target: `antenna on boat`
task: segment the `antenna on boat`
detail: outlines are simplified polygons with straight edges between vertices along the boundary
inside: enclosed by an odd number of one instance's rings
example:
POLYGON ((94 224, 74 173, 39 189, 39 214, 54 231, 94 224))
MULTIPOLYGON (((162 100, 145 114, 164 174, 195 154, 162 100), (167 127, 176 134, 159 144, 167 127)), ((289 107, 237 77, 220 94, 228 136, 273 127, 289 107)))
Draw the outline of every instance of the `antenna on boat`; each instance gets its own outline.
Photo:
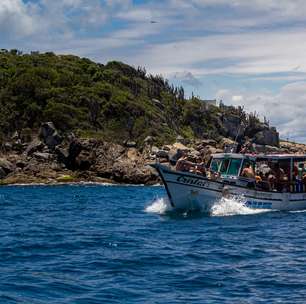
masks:
POLYGON ((237 152, 237 153, 240 151, 237 151, 238 146, 239 146, 237 142, 240 131, 242 125, 241 123, 242 115, 239 116, 240 121, 239 128, 238 126, 237 131, 235 139, 234 138, 235 144, 235 151, 231 151, 233 152, 237 152))
POLYGON ((239 127, 238 127, 236 136, 234 140, 236 143, 239 135, 241 124, 239 124, 239 127))

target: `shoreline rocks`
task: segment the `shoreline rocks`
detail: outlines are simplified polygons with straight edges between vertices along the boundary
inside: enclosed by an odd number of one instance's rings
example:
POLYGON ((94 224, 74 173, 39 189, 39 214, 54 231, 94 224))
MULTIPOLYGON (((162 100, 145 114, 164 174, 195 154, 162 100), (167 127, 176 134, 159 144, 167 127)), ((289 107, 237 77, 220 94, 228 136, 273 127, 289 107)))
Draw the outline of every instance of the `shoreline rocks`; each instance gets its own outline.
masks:
MULTIPOLYGON (((138 184, 153 185, 161 182, 157 173, 149 164, 156 161, 173 166, 183 153, 187 152, 191 161, 208 161, 211 154, 223 152, 224 147, 238 144, 229 138, 188 140, 178 136, 177 142, 159 147, 155 146, 153 137, 147 137, 143 147, 137 147, 136 142, 131 141, 125 142, 121 145, 96 139, 84 139, 73 136, 61 137, 51 122, 43 124, 38 135, 32 136, 30 141, 26 143, 21 141, 18 147, 14 151, 14 145, 10 142, 4 143, 0 159, 0 185, 17 184, 51 184, 81 182, 128 184, 138 184)), ((255 143, 254 140, 252 146, 256 153, 306 153, 306 145, 280 141, 279 146, 255 143)), ((268 142, 274 141, 278 134, 272 130, 272 135, 266 130, 261 130, 263 137, 268 142)), ((12 138, 12 142, 17 140, 12 138)))

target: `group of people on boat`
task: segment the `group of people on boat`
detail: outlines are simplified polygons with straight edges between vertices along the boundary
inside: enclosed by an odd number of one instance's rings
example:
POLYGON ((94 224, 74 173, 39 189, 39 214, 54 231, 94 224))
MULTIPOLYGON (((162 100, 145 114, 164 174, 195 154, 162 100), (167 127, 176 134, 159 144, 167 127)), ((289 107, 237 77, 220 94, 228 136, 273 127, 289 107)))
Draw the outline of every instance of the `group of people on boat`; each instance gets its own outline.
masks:
MULTIPOLYGON (((243 166, 238 177, 247 179, 252 186, 266 191, 289 192, 306 192, 306 170, 304 162, 296 163, 292 167, 289 162, 278 162, 266 161, 257 163, 253 162, 244 161, 243 166)), ((204 161, 200 160, 194 162, 189 159, 187 153, 183 152, 181 156, 176 163, 176 170, 179 171, 188 172, 204 176, 210 179, 216 179, 221 177, 221 173, 204 163, 204 161)))
POLYGON ((176 168, 176 171, 188 172, 197 174, 205 176, 207 176, 207 171, 208 171, 206 167, 205 162, 199 159, 197 162, 193 162, 189 160, 188 153, 183 151, 181 157, 177 160, 175 170, 176 168))
POLYGON ((304 163, 295 164, 291 173, 290 171, 290 165, 284 162, 282 167, 279 163, 273 163, 268 165, 268 170, 264 173, 259 169, 255 177, 257 184, 265 190, 283 192, 305 192, 306 188, 306 172, 304 163))

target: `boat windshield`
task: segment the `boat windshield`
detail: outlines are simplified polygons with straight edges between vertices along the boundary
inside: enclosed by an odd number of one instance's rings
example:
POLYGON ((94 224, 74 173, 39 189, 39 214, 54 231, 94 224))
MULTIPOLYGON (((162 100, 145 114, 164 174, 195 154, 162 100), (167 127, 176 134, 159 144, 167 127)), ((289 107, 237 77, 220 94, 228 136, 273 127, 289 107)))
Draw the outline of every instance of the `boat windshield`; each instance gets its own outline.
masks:
POLYGON ((215 172, 219 172, 219 169, 222 162, 222 159, 212 159, 210 166, 211 171, 215 172))
POLYGON ((223 159, 220 170, 220 174, 222 175, 226 174, 229 167, 230 161, 230 159, 223 159))
POLYGON ((221 158, 217 159, 213 159, 210 167, 211 171, 220 173, 220 174, 224 176, 225 175, 238 176, 240 170, 242 159, 234 158, 221 158))
POLYGON ((227 171, 227 174, 230 175, 238 176, 239 175, 239 171, 241 166, 242 159, 231 159, 231 161, 227 171))

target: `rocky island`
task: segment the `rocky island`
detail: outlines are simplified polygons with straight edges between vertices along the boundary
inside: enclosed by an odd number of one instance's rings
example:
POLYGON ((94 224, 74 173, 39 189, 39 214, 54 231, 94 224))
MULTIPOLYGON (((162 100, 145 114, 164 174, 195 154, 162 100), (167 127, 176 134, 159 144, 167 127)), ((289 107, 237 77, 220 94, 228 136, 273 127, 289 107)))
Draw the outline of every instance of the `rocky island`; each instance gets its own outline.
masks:
POLYGON ((220 103, 217 107, 196 97, 186 98, 182 87, 175 87, 162 77, 147 74, 144 68, 135 68, 120 62, 110 62, 105 65, 71 55, 56 55, 52 53, 39 53, 23 54, 17 50, 1 50, 0 58, 0 185, 12 184, 80 182, 100 182, 139 184, 154 184, 159 182, 157 174, 148 164, 157 160, 167 163, 174 163, 183 151, 188 151, 191 160, 207 160, 211 153, 222 152, 226 146, 235 143, 250 143, 255 153, 305 153, 306 149, 304 145, 280 141, 277 130, 269 125, 268 121, 262 121, 253 113, 247 114, 241 106, 237 108, 220 103))

